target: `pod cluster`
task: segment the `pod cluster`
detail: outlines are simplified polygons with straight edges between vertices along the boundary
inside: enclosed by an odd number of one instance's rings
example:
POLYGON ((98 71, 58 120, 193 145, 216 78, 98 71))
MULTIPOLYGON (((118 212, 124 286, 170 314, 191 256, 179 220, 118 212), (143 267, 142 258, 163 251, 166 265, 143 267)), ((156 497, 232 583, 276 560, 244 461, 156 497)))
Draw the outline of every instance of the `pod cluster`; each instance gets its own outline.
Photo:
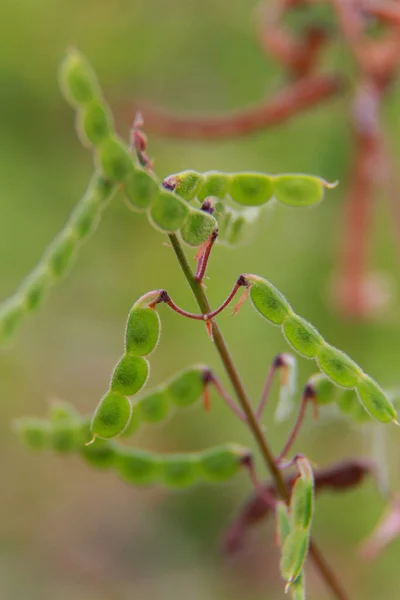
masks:
POLYGON ((132 406, 128 397, 137 394, 147 381, 150 369, 149 364, 146 357, 154 350, 158 343, 161 329, 160 318, 155 309, 149 307, 149 303, 157 300, 160 293, 156 291, 141 298, 135 303, 129 313, 125 331, 125 352, 115 367, 111 377, 109 389, 100 401, 94 413, 91 426, 93 438, 97 437, 107 439, 115 437, 123 432, 129 425, 132 415, 132 406))
POLYGON ((128 146, 116 135, 110 110, 101 93, 97 79, 90 66, 80 53, 73 51, 68 54, 61 67, 60 76, 62 88, 67 99, 77 112, 77 128, 83 142, 94 150, 97 167, 105 178, 122 186, 128 205, 135 210, 147 213, 150 221, 154 226, 164 232, 179 233, 184 241, 191 246, 198 246, 208 238, 216 227, 216 220, 209 214, 189 205, 176 194, 162 186, 150 172, 137 165, 128 146))
POLYGON ((68 404, 60 403, 51 409, 49 419, 23 418, 16 422, 15 427, 23 443, 31 449, 40 450, 50 450, 65 454, 78 453, 92 466, 101 469, 112 469, 127 483, 137 486, 162 485, 169 488, 185 488, 203 482, 218 483, 229 479, 237 474, 250 455, 249 450, 234 444, 221 445, 199 452, 175 454, 161 454, 124 446, 112 440, 96 439, 93 444, 86 445, 91 435, 89 418, 81 417, 68 404))
POLYGON ((142 423, 151 424, 159 424, 166 420, 173 410, 186 408, 193 405, 201 396, 204 388, 205 375, 209 370, 205 367, 196 365, 183 370, 164 384, 156 387, 141 396, 133 405, 132 416, 128 425, 122 434, 123 437, 127 437, 137 432, 142 423))
POLYGON ((255 309, 270 323, 280 326, 283 334, 290 346, 302 356, 309 359, 314 359, 321 372, 325 374, 329 380, 339 387, 355 391, 358 398, 367 413, 382 423, 396 422, 396 412, 392 404, 381 388, 372 378, 365 374, 359 366, 344 353, 326 342, 318 331, 309 323, 295 313, 286 298, 268 281, 256 275, 244 275, 250 289, 250 298, 255 309))
POLYGON ((61 279, 66 273, 73 262, 81 245, 93 232, 97 226, 102 212, 116 191, 116 185, 106 180, 101 175, 95 174, 84 195, 71 214, 65 226, 45 252, 39 263, 21 285, 14 295, 0 305, 0 342, 11 337, 25 316, 37 309, 44 299, 49 288, 61 279))
POLYGON ((314 479, 311 467, 306 457, 298 457, 297 464, 299 471, 299 477, 295 480, 292 490, 289 508, 284 502, 277 502, 276 509, 277 536, 281 551, 280 571, 283 578, 287 584, 286 591, 290 590, 293 600, 305 600, 305 586, 304 565, 307 557, 314 506, 314 479))

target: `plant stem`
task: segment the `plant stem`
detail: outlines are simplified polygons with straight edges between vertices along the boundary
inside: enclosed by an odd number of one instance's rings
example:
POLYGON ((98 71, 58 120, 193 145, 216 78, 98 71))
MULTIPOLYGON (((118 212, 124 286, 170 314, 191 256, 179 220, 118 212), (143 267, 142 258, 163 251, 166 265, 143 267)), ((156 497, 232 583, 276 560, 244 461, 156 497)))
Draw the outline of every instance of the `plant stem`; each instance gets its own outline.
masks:
MULTIPOLYGON (((275 461, 274 456, 264 435, 250 402, 219 327, 216 322, 212 320, 212 331, 215 345, 230 381, 247 420, 248 425, 258 445, 267 466, 275 482, 276 488, 280 496, 288 503, 290 498, 282 473, 275 461)), ((187 281, 191 288, 200 309, 204 313, 211 313, 211 308, 209 302, 202 286, 196 279, 176 234, 170 234, 169 238, 181 268, 187 281)), ((313 540, 310 540, 310 554, 322 578, 337 600, 350 600, 340 582, 327 563, 313 540)))

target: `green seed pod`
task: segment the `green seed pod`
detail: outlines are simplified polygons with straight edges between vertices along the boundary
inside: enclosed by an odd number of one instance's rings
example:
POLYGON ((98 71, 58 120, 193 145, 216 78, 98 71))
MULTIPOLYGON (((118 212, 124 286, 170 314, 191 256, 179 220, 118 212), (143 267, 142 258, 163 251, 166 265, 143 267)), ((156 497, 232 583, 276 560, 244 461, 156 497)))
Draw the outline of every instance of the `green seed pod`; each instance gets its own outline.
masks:
POLYGON ((105 439, 113 438, 123 432, 128 425, 132 412, 132 408, 131 404, 127 398, 113 391, 108 391, 100 401, 95 411, 91 425, 91 429, 93 437, 99 437, 105 439))
POLYGON ((172 488, 183 488, 191 486, 199 480, 199 458, 197 454, 179 454, 177 455, 172 455, 162 458, 160 462, 160 475, 162 483, 167 487, 172 488))
POLYGON ((64 230, 61 234, 55 241, 47 254, 48 267, 50 272, 53 277, 58 278, 62 277, 71 265, 75 257, 77 246, 77 238, 72 230, 64 230))
POLYGON ((197 195, 198 199, 202 202, 205 198, 210 197, 214 197, 222 199, 226 197, 229 192, 230 176, 224 173, 219 172, 215 171, 211 171, 203 174, 203 181, 199 191, 198 190, 197 195))
POLYGON ((125 448, 119 448, 115 458, 114 466, 121 478, 129 484, 144 486, 151 485, 159 481, 160 473, 160 462, 157 456, 151 453, 137 449, 125 448))
POLYGON ((43 301, 46 294, 47 290, 51 283, 51 274, 45 267, 39 266, 26 281, 21 289, 21 293, 24 299, 24 308, 27 312, 32 311, 37 309, 43 301))
POLYGON ((130 353, 124 355, 117 364, 112 375, 110 388, 112 392, 115 392, 124 396, 131 396, 137 393, 146 383, 149 375, 149 362, 144 358, 130 353))
POLYGON ((97 98, 100 94, 97 79, 91 67, 79 52, 73 50, 68 53, 60 68, 60 81, 62 89, 67 99, 71 104, 79 106, 84 105, 97 98))
POLYGON ((201 210, 190 208, 187 218, 180 232, 183 241, 190 246, 195 247, 199 246, 208 239, 218 226, 213 216, 201 210))
POLYGON ((298 478, 293 486, 290 505, 293 527, 295 528, 299 527, 305 529, 309 529, 313 514, 313 482, 306 481, 302 478, 298 478))
POLYGON ((77 117, 78 121, 78 131, 84 144, 87 142, 96 147, 111 136, 113 132, 113 126, 112 117, 109 109, 106 104, 96 99, 86 104, 78 113, 77 117))
POLYGON ((137 408, 137 404, 134 404, 132 408, 132 414, 129 422, 127 426, 124 430, 120 435, 121 438, 126 438, 130 437, 136 433, 139 428, 141 423, 140 412, 137 408))
POLYGON ((218 482, 226 480, 235 475, 243 464, 243 461, 250 456, 249 451, 239 446, 231 444, 210 449, 202 453, 200 460, 200 470, 204 479, 209 482, 218 482))
MULTIPOLYGON (((315 392, 316 398, 318 404, 323 405, 331 403, 336 399, 339 394, 339 390, 333 383, 325 374, 321 373, 316 373, 310 378, 308 383, 310 384, 315 392)), ((346 393, 347 389, 342 391, 346 393)), ((353 391, 350 392, 354 395, 353 391)))
POLYGON ((251 206, 258 206, 264 204, 272 198, 274 187, 272 178, 266 175, 254 173, 241 173, 231 175, 229 190, 229 194, 234 201, 242 205, 251 206))
POLYGON ((149 393, 137 402, 134 407, 134 411, 138 412, 140 421, 148 423, 159 423, 165 420, 169 412, 170 400, 166 388, 161 388, 149 393))
POLYGON ((2 304, 0 312, 0 340, 7 340, 13 335, 20 324, 24 315, 24 310, 23 299, 21 303, 20 297, 16 295, 2 304))
POLYGON ((231 220, 228 236, 228 244, 234 245, 240 243, 244 238, 246 234, 246 229, 247 221, 244 215, 240 215, 231 220))
POLYGON ((275 510, 276 526, 277 540, 281 548, 292 529, 291 521, 289 511, 287 506, 283 501, 279 501, 276 503, 275 510))
POLYGON ((14 423, 14 427, 19 436, 21 441, 30 449, 35 450, 41 450, 50 448, 51 444, 51 431, 49 423, 47 421, 35 418, 27 417, 19 419, 14 423))
POLYGON ((93 467, 103 470, 113 467, 115 460, 116 452, 114 444, 106 440, 99 439, 97 438, 92 444, 81 447, 81 453, 85 460, 93 467))
POLYGON ((383 391, 373 379, 365 375, 363 375, 359 381, 357 387, 357 393, 359 398, 367 412, 378 420, 383 423, 387 423, 392 421, 396 421, 397 415, 393 406, 383 391))
POLYGON ((326 343, 324 343, 319 350, 316 358, 319 368, 335 383, 346 388, 354 388, 357 384, 362 376, 362 372, 359 366, 344 353, 336 348, 326 343))
POLYGON ((62 400, 57 399, 52 401, 48 414, 50 422, 53 423, 66 420, 72 421, 76 424, 80 422, 80 417, 74 407, 69 403, 62 400))
POLYGON ((141 168, 137 168, 129 174, 124 183, 124 190, 127 201, 127 205, 132 209, 140 212, 146 210, 155 200, 160 192, 159 187, 150 173, 141 168))
POLYGON ((306 600, 305 580, 305 576, 303 571, 296 580, 291 584, 290 589, 292 600, 306 600))
POLYGON ((98 225, 100 218, 100 209, 96 203, 91 204, 90 202, 80 204, 74 212, 74 225, 73 230, 76 236, 80 241, 92 234, 98 225))
POLYGON ((51 429, 51 443, 52 447, 56 452, 63 453, 70 453, 82 447, 82 438, 79 423, 75 420, 65 418, 67 419, 59 419, 53 421, 51 429))
POLYGON ((283 323, 283 332, 286 339, 291 346, 304 357, 309 358, 315 358, 319 348, 324 342, 323 338, 313 326, 305 320, 297 315, 292 314, 287 317, 283 323))
POLYGON ((173 189, 176 194, 188 201, 189 201, 195 198, 203 182, 203 175, 195 171, 188 170, 172 175, 166 178, 163 183, 168 188, 173 189))
POLYGON ((154 225, 162 231, 173 233, 182 228, 189 212, 189 207, 182 199, 170 192, 163 190, 158 194, 150 208, 149 215, 154 225))
POLYGON ((312 206, 317 204, 323 200, 325 184, 323 180, 317 177, 302 175, 279 175, 274 179, 273 188, 273 193, 279 202, 288 205, 298 207, 312 206))
POLYGON ((139 356, 148 356, 156 347, 159 341, 161 326, 159 315, 153 308, 143 308, 139 305, 140 299, 132 308, 129 314, 125 332, 125 344, 126 352, 132 354, 139 356))
POLYGON ((203 377, 204 371, 204 367, 199 366, 186 369, 179 374, 168 384, 167 391, 173 405, 179 408, 183 408, 192 405, 201 396, 204 385, 203 377))
POLYGON ((127 147, 119 138, 112 136, 104 140, 100 145, 98 149, 98 160, 100 169, 105 177, 112 181, 123 182, 133 172, 134 168, 133 159, 127 147))
POLYGON ((302 572, 308 551, 309 541, 309 535, 307 530, 301 529, 294 529, 288 535, 283 545, 280 564, 280 568, 283 579, 289 583, 293 583, 299 576, 302 572))
POLYGON ((250 282, 250 298, 257 311, 270 322, 274 324, 281 325, 292 312, 290 305, 286 299, 270 282, 255 275, 246 275, 245 278, 250 282))

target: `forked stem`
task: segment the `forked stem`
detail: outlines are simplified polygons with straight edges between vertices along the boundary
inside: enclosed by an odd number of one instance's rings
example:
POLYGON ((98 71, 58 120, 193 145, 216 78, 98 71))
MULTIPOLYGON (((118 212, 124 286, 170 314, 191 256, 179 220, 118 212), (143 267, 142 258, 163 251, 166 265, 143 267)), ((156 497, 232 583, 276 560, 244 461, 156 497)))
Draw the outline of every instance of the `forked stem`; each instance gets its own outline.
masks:
MULTIPOLYGON (((215 346, 243 411, 246 417, 248 425, 258 445, 267 466, 275 482, 278 493, 288 504, 290 497, 282 473, 275 461, 274 456, 264 435, 250 402, 223 336, 216 322, 212 321, 212 330, 215 346)), ((169 238, 180 266, 199 306, 200 310, 203 314, 212 313, 211 308, 203 288, 196 279, 183 250, 179 240, 175 234, 170 234, 169 238)), ((350 600, 343 588, 341 583, 329 566, 313 540, 310 540, 310 554, 322 578, 337 600, 350 600)))

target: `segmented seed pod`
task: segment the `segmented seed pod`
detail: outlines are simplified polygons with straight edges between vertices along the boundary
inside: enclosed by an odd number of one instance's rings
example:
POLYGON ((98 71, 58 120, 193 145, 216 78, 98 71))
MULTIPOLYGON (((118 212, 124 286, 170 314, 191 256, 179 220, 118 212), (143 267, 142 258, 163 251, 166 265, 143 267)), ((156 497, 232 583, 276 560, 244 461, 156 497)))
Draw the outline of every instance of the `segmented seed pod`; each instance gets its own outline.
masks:
POLYGON ((357 385, 357 394, 365 409, 369 414, 381 422, 386 423, 397 420, 397 414, 392 404, 383 391, 373 379, 363 374, 357 385))
POLYGON ((63 91, 67 99, 72 105, 79 106, 83 106, 100 96, 99 88, 96 76, 91 67, 83 56, 77 50, 72 50, 67 55, 61 65, 60 70, 60 83, 63 91))
POLYGON ((290 509, 291 517, 294 529, 299 528, 307 530, 310 528, 313 515, 314 493, 314 479, 311 467, 307 459, 303 457, 297 460, 297 465, 300 471, 300 475, 295 482, 291 494, 290 509))
POLYGON ((329 184, 320 178, 312 176, 293 174, 275 176, 273 184, 273 193, 279 202, 290 206, 299 207, 304 207, 317 205, 323 200, 325 189, 329 184))
POLYGON ((77 129, 82 142, 96 147, 113 135, 113 123, 111 113, 107 105, 102 101, 95 99, 85 105, 77 114, 77 129))
POLYGON ((63 276, 72 263, 75 257, 77 246, 77 239, 72 229, 70 230, 64 230, 49 249, 47 253, 46 260, 50 274, 55 278, 59 278, 63 276))
POLYGON ((211 171, 203 174, 202 183, 197 193, 197 197, 201 202, 208 197, 214 197, 222 199, 228 196, 229 191, 230 177, 224 173, 216 171, 211 171))
POLYGON ((110 390, 124 396, 133 396, 145 385, 148 379, 150 370, 148 361, 144 358, 127 352, 119 361, 114 369, 111 380, 110 390))
POLYGON ((91 427, 93 438, 98 438, 109 439, 115 437, 124 431, 128 425, 132 414, 132 407, 130 401, 124 396, 114 391, 108 391, 100 401, 96 409, 92 420, 91 427))
POLYGON ((184 223, 180 231, 181 239, 188 245, 194 247, 200 246, 204 242, 206 241, 217 228, 217 223, 213 216, 201 210, 190 207, 187 218, 184 223))
POLYGON ((172 455, 161 458, 160 465, 160 478, 163 485, 168 488, 185 488, 193 485, 199 481, 201 473, 200 466, 199 454, 192 454, 172 455))
POLYGON ((203 176, 198 172, 190 170, 186 170, 178 174, 167 177, 163 183, 164 187, 172 190, 181 197, 188 201, 194 199, 197 195, 203 181, 203 176))
POLYGON ((159 482, 160 478, 160 473, 161 461, 159 457, 152 453, 137 449, 125 448, 119 447, 114 460, 114 467, 121 478, 127 483, 139 486, 148 486, 159 482))
POLYGON ((24 305, 24 298, 17 295, 3 302, 0 308, 0 340, 5 341, 12 337, 15 333, 23 318, 25 312, 24 305))
POLYGON ((315 358, 324 341, 322 337, 314 327, 304 319, 294 314, 291 314, 284 320, 282 330, 287 341, 299 354, 307 358, 315 358))
POLYGON ((50 424, 46 420, 30 417, 23 417, 14 422, 14 428, 23 444, 32 450, 42 450, 51 448, 51 429, 50 424))
POLYGON ((52 282, 52 276, 47 267, 39 265, 26 280, 21 287, 20 291, 24 304, 24 310, 28 312, 36 310, 44 300, 46 293, 52 282))
POLYGON ((135 168, 132 157, 126 145, 117 136, 113 135, 105 139, 98 147, 98 165, 103 175, 111 181, 122 182, 124 181, 131 175, 135 168))
POLYGON ((172 233, 179 231, 182 228, 189 213, 189 208, 185 201, 175 194, 174 194, 165 190, 160 192, 151 205, 149 209, 149 216, 154 225, 162 231, 172 233))
POLYGON ((152 424, 159 423, 166 419, 170 411, 170 399, 168 395, 167 389, 163 387, 159 387, 159 388, 150 392, 136 402, 133 408, 133 412, 138 414, 139 421, 152 424))
POLYGON ((202 453, 200 460, 200 470, 204 479, 210 482, 214 482, 223 481, 230 478, 236 474, 243 464, 244 460, 251 456, 248 450, 236 445, 227 445, 210 449, 202 453))
POLYGON ((150 173, 141 168, 137 168, 128 175, 124 182, 124 191, 128 206, 135 211, 141 212, 148 209, 158 196, 160 192, 159 186, 150 173))
POLYGON ((281 325, 292 312, 290 305, 286 299, 270 282, 255 275, 245 275, 245 279, 250 283, 250 298, 253 305, 260 314, 270 322, 277 325, 281 325))
POLYGON ((114 444, 108 440, 104 440, 97 437, 94 442, 89 445, 84 445, 81 449, 81 454, 88 464, 89 464, 95 468, 102 470, 106 470, 112 468, 114 465, 116 454, 116 449, 114 444))
POLYGON ((286 538, 282 548, 280 567, 282 577, 289 584, 293 583, 301 574, 306 560, 309 544, 309 535, 308 531, 300 528, 301 529, 293 529, 286 538))
POLYGON ((258 206, 264 204, 272 198, 274 187, 272 178, 266 175, 255 173, 239 173, 230 176, 229 190, 229 194, 232 199, 239 204, 246 206, 258 206))
POLYGON ((191 405, 196 402, 202 393, 204 385, 204 381, 203 377, 205 368, 202 366, 196 366, 184 370, 180 373, 172 380, 169 383, 167 387, 167 393, 171 400, 172 405, 179 408, 183 408, 191 405))
POLYGON ((125 331, 125 346, 126 352, 138 356, 149 356, 154 350, 158 344, 161 332, 161 325, 160 318, 156 310, 142 305, 142 300, 138 300, 133 306, 129 313, 125 331))
POLYGON ((326 343, 324 343, 319 349, 316 359, 319 367, 332 381, 340 386, 347 388, 355 388, 363 374, 359 366, 344 353, 336 348, 326 343))

